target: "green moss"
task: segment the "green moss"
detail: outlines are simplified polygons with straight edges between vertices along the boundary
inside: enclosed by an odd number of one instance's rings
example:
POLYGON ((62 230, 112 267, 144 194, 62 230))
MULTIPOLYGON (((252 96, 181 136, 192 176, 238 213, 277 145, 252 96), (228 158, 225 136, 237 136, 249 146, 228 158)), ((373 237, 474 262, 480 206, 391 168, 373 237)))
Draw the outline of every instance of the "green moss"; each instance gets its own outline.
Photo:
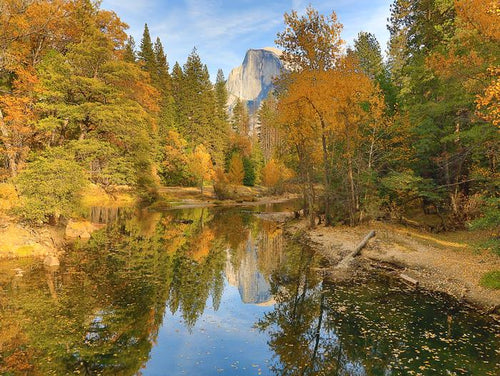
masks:
POLYGON ((484 274, 481 279, 480 284, 484 287, 491 289, 496 289, 494 290, 500 289, 500 270, 496 270, 484 274))

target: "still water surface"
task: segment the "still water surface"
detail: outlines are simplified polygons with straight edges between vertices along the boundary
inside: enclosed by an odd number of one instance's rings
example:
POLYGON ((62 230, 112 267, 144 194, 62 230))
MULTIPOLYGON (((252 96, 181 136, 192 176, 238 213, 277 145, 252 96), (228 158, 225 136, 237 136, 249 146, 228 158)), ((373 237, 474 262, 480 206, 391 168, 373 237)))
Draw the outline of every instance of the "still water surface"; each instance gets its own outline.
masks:
POLYGON ((223 209, 194 209, 155 213, 144 211, 92 209, 91 220, 108 223, 107 227, 94 233, 90 241, 74 245, 56 269, 47 269, 34 260, 0 262, 0 374, 5 375, 207 375, 498 375, 500 342, 498 325, 446 298, 407 290, 399 282, 380 275, 365 276, 346 283, 329 283, 320 272, 323 260, 311 250, 284 236, 280 225, 260 218, 254 211, 286 209, 287 203, 279 206, 223 209), (23 277, 14 277, 13 267, 22 267, 23 277))

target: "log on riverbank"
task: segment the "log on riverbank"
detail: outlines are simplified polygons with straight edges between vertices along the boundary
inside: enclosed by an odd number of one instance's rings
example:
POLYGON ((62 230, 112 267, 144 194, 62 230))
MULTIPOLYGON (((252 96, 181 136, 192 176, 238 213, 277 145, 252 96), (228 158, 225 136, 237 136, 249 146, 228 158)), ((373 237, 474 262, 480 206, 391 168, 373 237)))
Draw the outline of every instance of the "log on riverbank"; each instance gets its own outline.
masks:
POLYGON ((346 269, 350 267, 355 258, 356 257, 360 254, 362 249, 367 245, 369 240, 376 235, 375 230, 371 230, 364 238, 355 248, 352 252, 351 252, 343 259, 339 262, 335 268, 338 269, 346 269))

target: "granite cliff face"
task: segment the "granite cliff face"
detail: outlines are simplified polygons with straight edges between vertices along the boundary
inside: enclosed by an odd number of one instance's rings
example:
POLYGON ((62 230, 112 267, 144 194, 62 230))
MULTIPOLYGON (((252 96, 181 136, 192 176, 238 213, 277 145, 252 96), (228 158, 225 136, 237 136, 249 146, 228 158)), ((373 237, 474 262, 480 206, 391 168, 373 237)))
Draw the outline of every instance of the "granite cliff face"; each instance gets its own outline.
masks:
POLYGON ((233 69, 230 73, 226 84, 229 96, 228 101, 228 107, 231 110, 238 99, 246 103, 251 115, 255 113, 263 99, 265 99, 273 87, 273 79, 281 74, 283 65, 280 59, 281 51, 275 48, 268 47, 261 49, 248 49, 242 65, 233 69))

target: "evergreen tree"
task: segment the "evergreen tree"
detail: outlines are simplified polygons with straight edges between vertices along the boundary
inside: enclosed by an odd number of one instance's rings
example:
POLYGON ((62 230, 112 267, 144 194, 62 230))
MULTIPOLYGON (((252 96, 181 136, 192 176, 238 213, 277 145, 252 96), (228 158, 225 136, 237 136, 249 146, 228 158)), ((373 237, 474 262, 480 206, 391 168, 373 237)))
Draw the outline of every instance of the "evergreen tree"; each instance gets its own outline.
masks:
POLYGON ((172 94, 173 99, 174 103, 174 120, 175 128, 179 130, 181 129, 181 124, 185 124, 185 115, 184 117, 182 102, 184 97, 183 93, 184 89, 184 74, 182 68, 178 62, 176 62, 173 67, 171 76, 172 94))
POLYGON ((166 91, 170 90, 170 84, 169 65, 160 38, 157 38, 154 45, 154 52, 156 68, 156 73, 158 77, 158 87, 163 90, 166 91))
POLYGON ((230 127, 228 118, 227 105, 228 95, 226 85, 226 81, 224 77, 223 71, 219 68, 217 75, 215 86, 215 103, 216 107, 215 109, 216 117, 214 121, 214 158, 217 165, 221 165, 223 163, 224 157, 228 147, 230 127))
POLYGON ((250 122, 248 112, 246 105, 238 98, 236 103, 233 109, 232 120, 232 126, 234 131, 240 135, 246 136, 249 134, 250 128, 249 130, 250 122))
POLYGON ((384 93, 388 114, 393 114, 397 106, 397 89, 392 80, 390 74, 388 67, 383 61, 380 45, 376 37, 372 33, 360 32, 357 38, 354 42, 354 49, 349 51, 349 53, 353 53, 359 61, 361 67, 364 73, 377 83, 384 93))
POLYGON ((366 75, 373 79, 374 79, 382 73, 383 63, 380 45, 374 34, 365 32, 360 32, 357 38, 354 42, 354 52, 359 61, 361 67, 366 75))
POLYGON ((127 62, 134 63, 136 62, 135 41, 133 37, 131 36, 130 35, 126 43, 124 52, 123 56, 123 60, 127 62))
POLYGON ((180 120, 179 128, 180 132, 192 146, 204 143, 213 160, 215 160, 217 137, 217 132, 214 131, 214 124, 216 117, 215 111, 216 107, 213 86, 210 80, 207 67, 202 62, 195 48, 193 50, 183 68, 183 80, 181 80, 180 96, 179 100, 180 120))
POLYGON ((143 63, 143 69, 149 73, 151 77, 151 81, 156 84, 158 81, 157 67, 156 58, 152 42, 148 26, 145 24, 143 35, 141 42, 140 49, 138 53, 139 60, 143 63))
POLYGON ((153 83, 161 93, 160 114, 159 124, 160 128, 159 130, 162 144, 165 140, 167 131, 173 129, 175 124, 175 108, 174 99, 172 93, 172 79, 169 73, 169 65, 160 39, 157 37, 154 47, 157 81, 153 83))
POLYGON ((226 86, 226 81, 222 69, 218 69, 215 85, 216 110, 218 118, 222 121, 227 122, 228 120, 227 104, 228 98, 228 94, 226 86))

